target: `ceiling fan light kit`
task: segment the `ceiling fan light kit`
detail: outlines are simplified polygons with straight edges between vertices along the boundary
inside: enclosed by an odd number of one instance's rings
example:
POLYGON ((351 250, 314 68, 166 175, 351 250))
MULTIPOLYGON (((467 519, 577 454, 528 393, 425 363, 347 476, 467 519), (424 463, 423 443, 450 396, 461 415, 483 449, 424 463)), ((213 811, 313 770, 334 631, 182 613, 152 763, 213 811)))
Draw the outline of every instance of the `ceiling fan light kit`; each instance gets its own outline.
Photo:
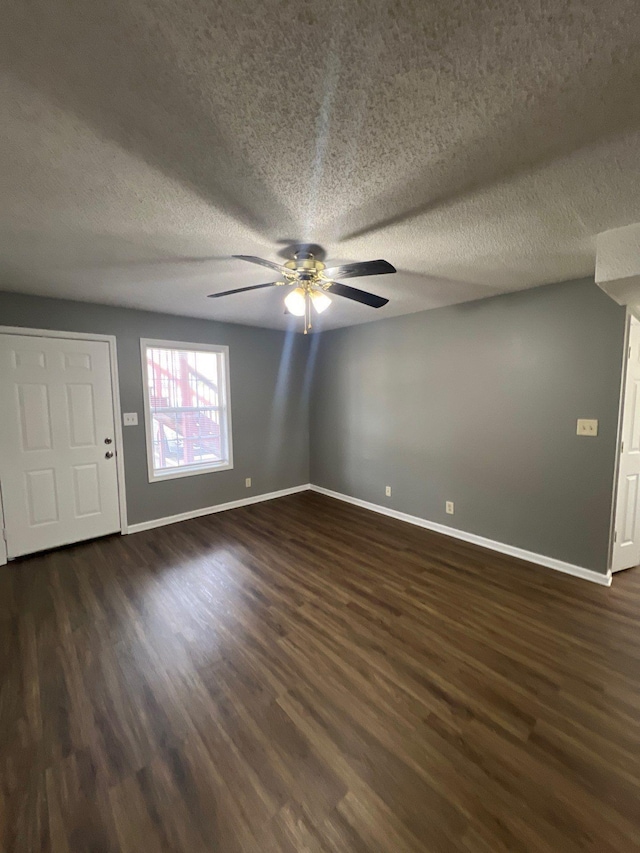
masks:
POLYGON ((334 280, 339 277, 344 278, 395 273, 396 269, 385 260, 349 263, 328 269, 325 264, 309 252, 297 252, 292 260, 287 261, 284 265, 254 256, 232 256, 241 260, 270 268, 281 274, 284 280, 246 287, 209 295, 212 299, 241 292, 275 286, 295 286, 294 290, 287 295, 284 300, 287 311, 296 316, 304 316, 304 332, 306 335, 311 327, 311 305, 320 314, 330 306, 332 300, 328 294, 344 297, 371 307, 380 308, 388 303, 388 299, 351 287, 334 280))

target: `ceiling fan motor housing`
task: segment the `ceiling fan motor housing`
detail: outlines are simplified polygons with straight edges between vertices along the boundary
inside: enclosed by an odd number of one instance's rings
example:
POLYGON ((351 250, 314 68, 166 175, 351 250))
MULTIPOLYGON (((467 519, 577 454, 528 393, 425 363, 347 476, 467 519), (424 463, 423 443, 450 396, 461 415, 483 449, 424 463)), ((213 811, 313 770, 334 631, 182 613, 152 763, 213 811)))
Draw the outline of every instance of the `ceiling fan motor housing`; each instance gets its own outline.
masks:
POLYGON ((296 254, 294 259, 286 262, 284 266, 296 273, 297 280, 306 281, 312 281, 318 277, 326 265, 322 262, 318 260, 310 253, 305 253, 301 252, 296 254))

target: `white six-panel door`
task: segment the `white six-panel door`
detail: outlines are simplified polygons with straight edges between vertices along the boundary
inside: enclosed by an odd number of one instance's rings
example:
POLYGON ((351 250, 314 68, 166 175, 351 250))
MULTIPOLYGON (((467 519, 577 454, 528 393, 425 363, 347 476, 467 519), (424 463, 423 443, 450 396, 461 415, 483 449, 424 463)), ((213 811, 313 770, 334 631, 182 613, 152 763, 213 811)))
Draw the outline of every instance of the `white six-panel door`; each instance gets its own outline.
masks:
POLYGON ((0 334, 0 471, 8 558, 120 531, 120 524, 109 347, 108 342, 0 334))
POLYGON ((612 571, 618 571, 640 565, 640 323, 632 316, 629 337, 629 346, 622 415, 621 445, 619 461, 612 563, 612 571))

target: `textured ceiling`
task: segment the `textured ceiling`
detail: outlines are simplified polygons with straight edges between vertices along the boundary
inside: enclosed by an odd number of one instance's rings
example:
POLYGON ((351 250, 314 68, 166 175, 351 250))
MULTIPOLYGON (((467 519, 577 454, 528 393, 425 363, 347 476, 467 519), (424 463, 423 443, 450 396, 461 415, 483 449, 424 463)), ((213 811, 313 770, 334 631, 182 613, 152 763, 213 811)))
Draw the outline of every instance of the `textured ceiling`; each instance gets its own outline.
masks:
POLYGON ((231 253, 257 254, 274 259, 293 241, 320 242, 332 262, 384 257, 398 267, 398 275, 348 282, 388 297, 389 305, 377 311, 338 298, 323 318, 325 328, 363 322, 594 273, 596 233, 640 220, 640 5, 634 0, 530 0, 335 0, 32 0, 4 0, 0 33, 0 288, 285 328, 280 288, 207 301, 206 293, 270 281, 270 271, 229 260, 231 253))

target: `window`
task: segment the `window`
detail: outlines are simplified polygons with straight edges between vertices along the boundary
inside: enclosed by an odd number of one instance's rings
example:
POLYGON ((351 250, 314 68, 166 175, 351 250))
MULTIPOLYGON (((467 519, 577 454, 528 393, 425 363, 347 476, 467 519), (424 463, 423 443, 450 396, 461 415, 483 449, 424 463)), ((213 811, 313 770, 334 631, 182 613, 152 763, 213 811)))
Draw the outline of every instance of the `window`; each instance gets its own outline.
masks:
POLYGON ((231 418, 229 398, 228 347, 152 340, 141 340, 145 398, 145 419, 149 480, 154 481, 232 468, 231 418))

